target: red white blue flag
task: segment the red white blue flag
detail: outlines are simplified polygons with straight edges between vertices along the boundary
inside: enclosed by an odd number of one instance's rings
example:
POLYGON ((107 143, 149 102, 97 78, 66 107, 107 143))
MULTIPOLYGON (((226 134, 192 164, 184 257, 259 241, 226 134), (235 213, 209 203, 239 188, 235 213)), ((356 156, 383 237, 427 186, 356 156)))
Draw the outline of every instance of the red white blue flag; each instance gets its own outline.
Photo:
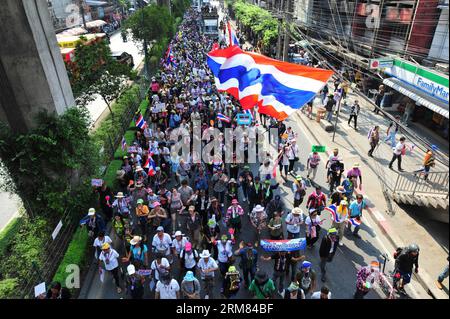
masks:
POLYGON ((122 152, 123 150, 124 152, 127 148, 127 144, 125 139, 123 136, 121 143, 122 152))
POLYGON ((333 204, 329 206, 324 208, 324 209, 328 211, 332 214, 333 218, 333 220, 337 223, 341 222, 340 221, 339 216, 337 213, 337 208, 335 204, 333 204))
POLYGON ((260 113, 268 115, 278 120, 283 120, 301 108, 314 98, 317 93, 321 91, 333 73, 333 71, 278 61, 256 53, 243 51, 237 46, 231 46, 224 49, 217 49, 209 52, 207 62, 215 78, 215 84, 219 91, 225 91, 237 98, 244 109, 251 109, 257 104, 260 113))
POLYGON ((143 168, 148 169, 148 175, 150 176, 154 176, 156 173, 156 164, 152 158, 152 157, 149 156, 143 168))
POLYGON ((260 244, 263 250, 267 252, 278 252, 285 251, 287 252, 291 251, 304 250, 306 247, 306 239, 304 238, 296 238, 298 239, 282 240, 263 240, 265 239, 260 240, 260 244))
POLYGON ((135 126, 141 129, 145 128, 147 124, 142 115, 143 114, 139 114, 138 119, 137 119, 135 124, 137 125, 135 126))
POLYGON ((350 218, 348 221, 350 224, 356 227, 361 225, 361 223, 362 223, 360 219, 354 218, 350 218))
POLYGON ((229 123, 231 122, 231 118, 230 118, 227 116, 221 113, 218 113, 217 116, 217 120, 224 122, 229 123))

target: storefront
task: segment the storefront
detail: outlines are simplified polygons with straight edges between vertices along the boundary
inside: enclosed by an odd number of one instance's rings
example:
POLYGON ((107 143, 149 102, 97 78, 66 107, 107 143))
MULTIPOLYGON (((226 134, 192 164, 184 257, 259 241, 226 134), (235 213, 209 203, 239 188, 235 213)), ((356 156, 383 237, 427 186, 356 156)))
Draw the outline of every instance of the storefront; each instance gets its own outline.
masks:
POLYGON ((449 116, 449 80, 448 76, 405 60, 399 59, 395 59, 392 67, 384 69, 385 74, 391 76, 384 79, 383 84, 392 89, 386 98, 389 100, 385 108, 390 107, 394 111, 403 112, 408 103, 414 103, 415 107, 411 117, 413 122, 417 122, 431 129, 448 140, 449 116))

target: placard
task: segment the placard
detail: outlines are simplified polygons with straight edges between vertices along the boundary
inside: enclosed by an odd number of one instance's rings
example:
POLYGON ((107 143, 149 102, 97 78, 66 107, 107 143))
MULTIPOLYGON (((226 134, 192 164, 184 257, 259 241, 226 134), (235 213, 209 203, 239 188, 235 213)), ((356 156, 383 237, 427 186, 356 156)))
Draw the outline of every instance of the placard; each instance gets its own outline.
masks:
POLYGON ((62 221, 60 220, 58 224, 54 230, 52 234, 52 237, 54 241, 60 231, 63 225, 62 221))
POLYGON ((92 179, 91 181, 91 185, 97 187, 101 187, 103 183, 103 180, 101 179, 92 179))
POLYGON ((313 145, 312 148, 312 152, 314 152, 325 153, 326 151, 326 146, 318 145, 313 145))
POLYGON ((299 250, 304 250, 306 247, 306 238, 296 238, 298 239, 282 240, 262 240, 261 239, 260 244, 263 250, 267 252, 278 252, 285 251, 287 252, 299 250))
POLYGON ((38 297, 43 294, 46 294, 46 284, 47 283, 43 282, 34 287, 35 298, 36 297, 38 297))

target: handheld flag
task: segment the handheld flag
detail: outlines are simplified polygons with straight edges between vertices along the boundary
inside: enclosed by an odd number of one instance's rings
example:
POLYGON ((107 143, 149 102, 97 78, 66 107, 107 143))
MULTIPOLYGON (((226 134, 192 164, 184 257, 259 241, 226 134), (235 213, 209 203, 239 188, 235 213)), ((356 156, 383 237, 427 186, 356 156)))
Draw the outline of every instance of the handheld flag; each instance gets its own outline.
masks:
POLYGON ((268 115, 278 120, 284 120, 309 102, 325 85, 333 73, 332 71, 284 62, 269 58, 253 52, 244 52, 237 46, 232 46, 224 49, 219 49, 209 52, 207 62, 214 75, 217 89, 222 92, 228 92, 239 100, 244 109, 250 109, 257 105, 260 113, 268 115))
POLYGON ((152 157, 149 156, 143 168, 148 169, 148 175, 150 176, 154 176, 156 173, 156 164, 152 158, 152 157))
POLYGON ((217 116, 217 120, 228 123, 231 123, 231 118, 230 118, 225 115, 221 113, 218 113, 217 116))
POLYGON ((143 114, 139 114, 138 119, 137 119, 135 124, 137 125, 135 126, 141 129, 145 128, 147 124, 142 115, 143 114))
POLYGON ((333 204, 328 207, 323 208, 328 211, 332 214, 334 222, 338 223, 340 222, 339 217, 339 215, 337 213, 337 208, 335 204, 333 204))
POLYGON ((125 139, 123 136, 121 143, 121 145, 122 151, 126 151, 127 147, 127 144, 125 139))
POLYGON ((362 223, 360 219, 354 218, 350 218, 348 221, 350 224, 356 227, 361 225, 361 223, 362 223))
POLYGON ((228 40, 229 46, 239 46, 239 41, 237 37, 235 32, 233 30, 229 21, 227 23, 229 37, 228 40))

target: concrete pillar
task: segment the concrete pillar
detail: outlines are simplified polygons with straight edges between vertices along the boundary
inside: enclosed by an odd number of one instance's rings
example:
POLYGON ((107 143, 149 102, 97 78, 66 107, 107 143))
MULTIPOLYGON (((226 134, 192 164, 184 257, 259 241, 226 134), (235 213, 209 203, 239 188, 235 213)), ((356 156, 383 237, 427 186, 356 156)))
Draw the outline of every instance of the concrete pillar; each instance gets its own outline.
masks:
POLYGON ((73 94, 57 42, 46 0, 2 0, 0 14, 0 120, 8 124, 14 131, 25 132, 34 126, 34 121, 38 112, 44 110, 51 113, 62 114, 65 109, 75 105, 73 94))

